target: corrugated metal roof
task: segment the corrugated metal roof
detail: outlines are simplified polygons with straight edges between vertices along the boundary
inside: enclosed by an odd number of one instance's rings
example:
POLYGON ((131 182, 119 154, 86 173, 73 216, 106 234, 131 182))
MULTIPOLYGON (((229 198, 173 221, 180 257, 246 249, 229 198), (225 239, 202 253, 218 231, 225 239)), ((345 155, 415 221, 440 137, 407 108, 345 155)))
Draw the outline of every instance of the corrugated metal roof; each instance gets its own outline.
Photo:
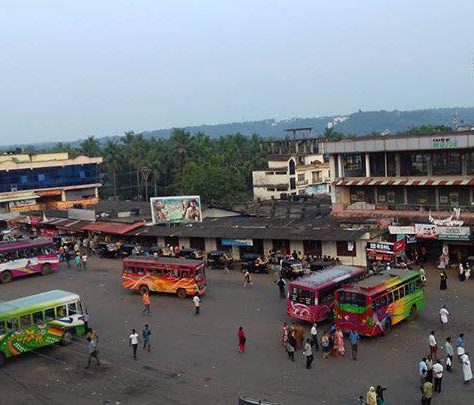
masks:
POLYGON ((133 224, 128 224, 109 222, 103 222, 99 221, 94 223, 90 223, 82 228, 82 230, 91 231, 101 232, 110 234, 114 234, 123 235, 127 233, 136 229, 137 228, 142 226, 143 224, 142 222, 138 222, 133 224))

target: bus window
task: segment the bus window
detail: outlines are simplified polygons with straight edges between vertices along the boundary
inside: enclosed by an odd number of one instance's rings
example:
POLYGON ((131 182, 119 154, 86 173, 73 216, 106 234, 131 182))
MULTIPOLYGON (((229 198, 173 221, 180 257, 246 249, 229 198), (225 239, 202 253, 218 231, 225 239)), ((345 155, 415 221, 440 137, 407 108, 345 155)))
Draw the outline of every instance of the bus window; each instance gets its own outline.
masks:
POLYGON ((144 271, 143 267, 140 267, 136 268, 138 272, 139 275, 143 275, 144 273, 144 271))
POLYGON ((185 270, 182 270, 181 273, 181 278, 188 278, 189 276, 189 271, 185 270))
POLYGON ((388 304, 387 300, 387 296, 385 295, 379 298, 380 306, 382 307, 386 307, 388 304))
POLYGON ((314 301, 314 292, 309 290, 298 288, 294 288, 292 289, 291 300, 293 301, 301 304, 312 305, 314 301))
POLYGON ((387 294, 387 300, 388 304, 394 303, 393 302, 393 296, 392 292, 391 292, 387 294))
POLYGON ((44 319, 46 321, 50 321, 55 319, 55 313, 54 308, 52 308, 45 310, 44 313, 45 314, 44 319))
POLYGON ((7 329, 11 331, 16 331, 18 328, 18 320, 16 319, 11 319, 6 322, 7 329))
POLYGON ((0 321, 0 335, 2 335, 6 333, 6 329, 4 321, 0 321))
POLYGON ((76 302, 76 308, 78 311, 77 313, 81 315, 84 314, 82 307, 82 305, 80 301, 76 302))
POLYGON ((58 318, 62 318, 66 316, 66 306, 61 306, 56 308, 58 318))
POLYGON ((400 296, 399 298, 399 292, 400 291, 396 290, 393 292, 394 296, 394 301, 395 301, 399 300, 400 296))
POLYGON ((174 276, 172 277, 179 278, 179 271, 178 269, 174 269, 172 275, 174 276))
POLYGON ((68 316, 75 315, 77 312, 76 307, 76 303, 71 303, 67 305, 68 312, 68 316))
POLYGON ((422 280, 418 279, 416 281, 416 288, 417 290, 422 288, 421 281, 422 280))
POLYGON ((43 322, 43 313, 41 312, 37 312, 33 314, 33 322, 37 324, 43 322))
POLYGON ((408 288, 408 294, 410 294, 414 292, 415 290, 415 284, 416 283, 412 282, 407 286, 408 288))
POLYGON ((30 314, 28 314, 20 317, 20 324, 21 328, 27 328, 31 326, 32 325, 31 318, 30 314))
POLYGON ((322 305, 332 305, 334 298, 334 291, 330 290, 325 290, 327 291, 323 291, 319 292, 319 304, 322 305))
POLYGON ((404 291, 406 297, 409 293, 409 286, 408 284, 404 286, 404 291))
POLYGON ((403 286, 399 289, 399 293, 401 299, 402 298, 405 296, 405 290, 403 286))

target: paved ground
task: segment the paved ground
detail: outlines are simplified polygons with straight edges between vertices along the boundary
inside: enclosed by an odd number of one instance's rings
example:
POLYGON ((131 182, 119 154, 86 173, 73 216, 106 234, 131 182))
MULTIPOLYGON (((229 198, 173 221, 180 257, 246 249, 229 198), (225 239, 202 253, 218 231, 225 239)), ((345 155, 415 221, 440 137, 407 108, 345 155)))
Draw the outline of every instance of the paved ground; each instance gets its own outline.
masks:
MULTIPOLYGON (((280 345, 280 327, 286 318, 283 301, 278 298, 277 290, 270 275, 255 276, 253 288, 241 288, 242 275, 236 271, 226 276, 215 270, 208 270, 208 293, 203 301, 201 315, 195 317, 190 300, 181 301, 174 296, 152 295, 152 316, 141 316, 141 297, 120 288, 120 261, 92 258, 88 272, 78 273, 62 269, 56 274, 18 280, 8 285, 0 285, 0 299, 6 300, 57 288, 76 292, 81 295, 92 317, 91 323, 100 335, 100 354, 105 366, 84 370, 88 348, 80 341, 66 347, 47 348, 12 360, 0 372, 0 404, 21 404, 31 401, 52 404, 60 403, 165 404, 235 404, 239 395, 268 399, 281 404, 355 404, 359 394, 365 394, 369 385, 386 385, 386 404, 419 404, 417 368, 419 359, 427 352, 429 330, 435 328, 440 344, 448 333, 454 338, 461 331, 465 332, 468 351, 474 344, 472 317, 474 305, 474 280, 460 283, 453 274, 448 281, 448 292, 438 290, 438 273, 435 269, 428 271, 427 308, 415 321, 404 323, 393 329, 389 336, 365 340, 360 345, 358 363, 346 358, 323 360, 317 356, 312 370, 305 370, 301 352, 297 353, 296 362, 290 363, 280 345), (131 328, 141 329, 145 323, 150 324, 153 334, 151 354, 139 352, 139 360, 134 362, 127 342, 131 328), (439 307, 445 302, 453 315, 447 331, 440 331, 437 325, 439 307), (244 355, 238 354, 236 332, 241 324, 247 331, 248 352, 244 355)), ((460 367, 456 362, 454 373, 445 375, 442 394, 435 396, 434 404, 465 404, 474 402, 474 384, 464 386, 460 367)), ((329 325, 320 325, 321 331, 329 325)))

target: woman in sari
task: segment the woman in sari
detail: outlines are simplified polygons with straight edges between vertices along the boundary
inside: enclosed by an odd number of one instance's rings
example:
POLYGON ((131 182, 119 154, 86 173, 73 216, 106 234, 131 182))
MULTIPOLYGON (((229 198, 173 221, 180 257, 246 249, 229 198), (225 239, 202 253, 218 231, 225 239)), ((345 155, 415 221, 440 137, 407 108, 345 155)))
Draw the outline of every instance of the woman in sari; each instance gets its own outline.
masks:
POLYGON ((282 346, 286 348, 287 342, 288 342, 289 332, 289 328, 287 323, 285 322, 283 323, 282 332, 282 338, 281 342, 282 346))
POLYGON ((344 339, 343 334, 341 330, 337 330, 335 334, 335 346, 337 347, 337 351, 339 355, 344 356, 345 352, 344 343, 344 339))
POLYGON ((245 353, 245 349, 246 339, 245 333, 242 326, 240 326, 238 332, 238 347, 239 353, 245 353))

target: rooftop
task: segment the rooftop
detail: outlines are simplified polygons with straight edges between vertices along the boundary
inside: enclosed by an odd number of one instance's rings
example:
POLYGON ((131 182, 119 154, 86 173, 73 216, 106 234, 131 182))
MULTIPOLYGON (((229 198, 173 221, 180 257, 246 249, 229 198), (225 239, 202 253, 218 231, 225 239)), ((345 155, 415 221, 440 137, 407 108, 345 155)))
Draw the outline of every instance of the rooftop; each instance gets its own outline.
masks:
POLYGON ((364 268, 342 265, 338 265, 336 266, 332 266, 316 272, 308 276, 302 277, 295 281, 290 284, 293 286, 307 286, 316 287, 321 286, 325 284, 330 281, 337 283, 344 280, 349 279, 352 275, 356 275, 365 272, 364 268))

